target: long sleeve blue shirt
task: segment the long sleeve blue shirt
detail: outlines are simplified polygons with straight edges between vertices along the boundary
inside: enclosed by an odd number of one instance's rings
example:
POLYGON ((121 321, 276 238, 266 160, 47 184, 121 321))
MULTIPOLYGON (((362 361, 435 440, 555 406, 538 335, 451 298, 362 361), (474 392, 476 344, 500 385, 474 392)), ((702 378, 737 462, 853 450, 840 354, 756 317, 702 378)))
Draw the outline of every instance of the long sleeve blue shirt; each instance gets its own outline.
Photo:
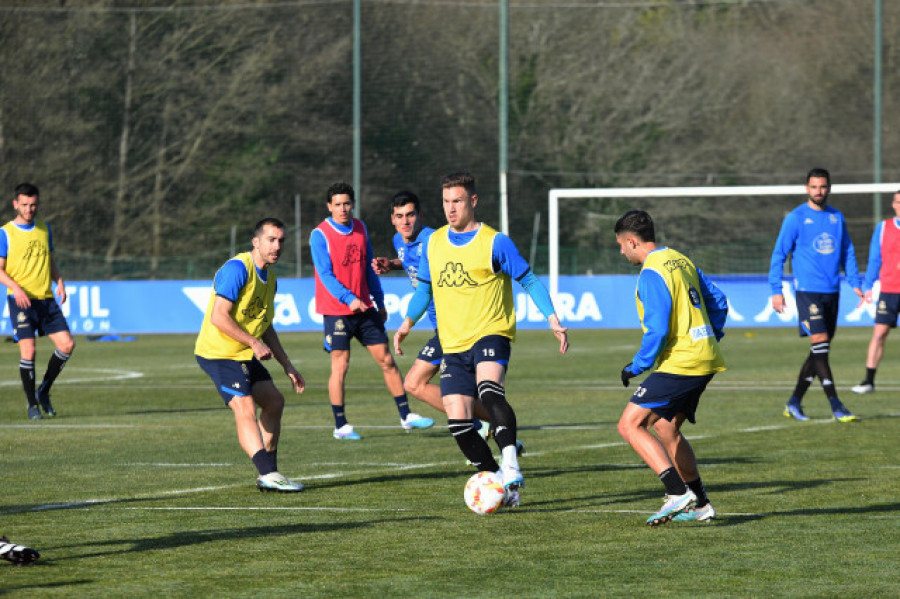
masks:
MULTIPOLYGON (((424 226, 419 232, 415 239, 407 243, 399 232, 393 236, 393 245, 398 257, 414 289, 418 286, 418 274, 420 270, 420 264, 422 257, 426 252, 427 246, 434 229, 424 226)), ((433 327, 437 330, 437 322, 434 303, 432 300, 427 307, 428 315, 433 327)))
MULTIPOLYGON (((320 279, 328 292, 342 303, 349 306, 356 297, 350 290, 339 281, 334 273, 327 241, 324 234, 316 227, 310 235, 310 246, 313 262, 320 279)), ((366 275, 369 291, 376 305, 379 309, 384 307, 384 295, 379 278, 372 268, 370 260, 365 263, 366 275)), ((338 230, 343 233, 349 233, 352 229, 352 222, 346 225, 342 225, 330 218, 326 219, 338 230)), ((367 232, 366 234, 366 250, 368 258, 374 256, 373 250, 367 232)))
POLYGON ((826 205, 822 211, 815 210, 805 203, 796 208, 785 217, 772 254, 768 280, 773 295, 781 294, 784 263, 788 255, 792 253, 792 266, 797 291, 824 293, 835 293, 840 291, 840 272, 842 267, 848 283, 854 288, 859 288, 861 284, 853 245, 848 232, 843 214, 835 208, 826 205))

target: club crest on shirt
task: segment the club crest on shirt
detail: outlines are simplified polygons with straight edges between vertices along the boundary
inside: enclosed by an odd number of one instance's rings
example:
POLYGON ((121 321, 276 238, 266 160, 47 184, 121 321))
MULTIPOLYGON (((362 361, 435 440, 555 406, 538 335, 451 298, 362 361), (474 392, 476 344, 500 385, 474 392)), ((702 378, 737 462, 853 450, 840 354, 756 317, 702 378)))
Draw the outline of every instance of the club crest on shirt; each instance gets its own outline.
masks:
POLYGON ((452 287, 477 286, 477 284, 465 270, 461 263, 448 262, 440 274, 438 282, 438 286, 443 287, 452 287))
POLYGON ((822 233, 813 240, 813 247, 816 252, 823 254, 830 254, 836 252, 836 240, 828 233, 822 233))

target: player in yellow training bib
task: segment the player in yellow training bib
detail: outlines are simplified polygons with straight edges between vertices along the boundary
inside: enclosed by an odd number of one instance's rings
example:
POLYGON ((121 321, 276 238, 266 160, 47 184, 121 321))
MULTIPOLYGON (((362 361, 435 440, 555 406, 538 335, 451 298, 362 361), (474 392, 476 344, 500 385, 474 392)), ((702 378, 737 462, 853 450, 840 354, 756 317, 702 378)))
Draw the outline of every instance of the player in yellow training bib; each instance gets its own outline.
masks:
POLYGON ((278 472, 277 451, 285 400, 261 361, 273 358, 280 364, 297 393, 302 393, 306 382, 288 357, 272 324, 274 313, 274 299, 277 286, 275 275, 269 268, 279 260, 284 244, 285 226, 279 219, 267 218, 258 222, 254 229, 251 251, 239 254, 224 264, 215 275, 213 289, 195 346, 195 356, 199 365, 210 377, 224 401, 233 410, 240 445, 258 469, 257 488, 261 491, 298 492, 303 490, 303 484, 288 479, 278 472), (257 406, 261 409, 258 419, 256 414, 257 406))
POLYGON ((618 432, 658 476, 666 489, 666 499, 662 508, 646 521, 651 527, 670 521, 700 521, 712 519, 716 513, 704 492, 692 447, 679 431, 685 419, 693 423, 700 396, 715 373, 725 370, 725 364, 718 344, 727 316, 727 298, 686 256, 666 247, 657 246, 653 221, 645 211, 633 210, 622 216, 615 225, 615 236, 621 252, 630 263, 642 266, 638 279, 636 301, 643 332, 640 349, 620 373, 623 386, 628 387, 630 379, 657 365, 657 369, 640 384, 618 422, 618 432))
POLYGON ((17 217, 0 227, 0 284, 7 286, 9 314, 20 353, 19 370, 28 405, 28 417, 33 420, 55 416, 56 412, 50 401, 50 388, 68 361, 76 345, 60 307, 67 299, 65 284, 53 258, 53 236, 49 225, 36 217, 39 205, 39 189, 30 183, 22 183, 15 188, 13 205, 17 217), (35 381, 36 336, 47 335, 55 347, 40 385, 36 388, 35 381), (59 304, 52 291, 52 283, 56 283, 59 304))
POLYGON ((548 292, 522 257, 509 237, 474 219, 478 199, 474 177, 466 172, 447 174, 442 180, 443 207, 448 224, 432 234, 426 251, 420 259, 416 291, 409 304, 406 317, 394 337, 395 351, 402 356, 400 346, 414 323, 423 316, 433 296, 440 340, 444 355, 440 370, 441 393, 448 419, 448 427, 466 458, 479 470, 499 471, 506 491, 506 506, 516 506, 519 502, 519 490, 525 483, 518 464, 516 444, 517 426, 515 413, 506 398, 504 382, 511 352, 510 345, 515 338, 515 318, 511 280, 517 279, 547 319, 560 344, 560 353, 566 353, 568 346, 567 329, 560 324, 548 292), (495 460, 488 445, 475 429, 473 407, 476 394, 490 414, 493 436, 502 454, 502 469, 495 460))

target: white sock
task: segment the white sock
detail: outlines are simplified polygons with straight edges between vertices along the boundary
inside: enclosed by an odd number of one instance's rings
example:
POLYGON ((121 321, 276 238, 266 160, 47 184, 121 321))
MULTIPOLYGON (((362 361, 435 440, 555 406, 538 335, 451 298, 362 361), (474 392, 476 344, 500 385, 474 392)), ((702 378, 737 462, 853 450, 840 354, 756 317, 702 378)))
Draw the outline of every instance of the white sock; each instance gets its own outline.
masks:
POLYGON ((506 447, 501 451, 502 461, 502 466, 504 469, 509 468, 518 470, 519 468, 516 445, 514 444, 506 447))

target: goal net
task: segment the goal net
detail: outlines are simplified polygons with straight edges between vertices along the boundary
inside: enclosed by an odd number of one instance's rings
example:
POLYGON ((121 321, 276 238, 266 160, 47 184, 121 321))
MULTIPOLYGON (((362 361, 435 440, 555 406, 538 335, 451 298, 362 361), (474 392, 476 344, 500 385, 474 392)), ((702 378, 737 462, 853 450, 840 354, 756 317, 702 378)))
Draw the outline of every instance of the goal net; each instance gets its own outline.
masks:
MULTIPOLYGON (((548 195, 548 263, 549 286, 552 297, 556 298, 559 291, 560 261, 560 209, 570 200, 606 199, 618 201, 606 207, 608 217, 613 220, 624 213, 623 206, 646 209, 654 200, 675 199, 706 199, 706 203, 699 209, 711 224, 701 230, 691 233, 695 238, 727 234, 729 227, 754 230, 764 237, 770 251, 778 232, 783 216, 791 209, 802 202, 806 192, 804 185, 773 185, 766 186, 655 187, 633 188, 551 189, 548 195), (753 204, 754 198, 770 198, 782 195, 784 202, 776 205, 761 203, 753 204), (765 212, 768 219, 763 225, 759 219, 759 212, 765 212), (744 198, 746 203, 733 201, 744 198), (726 214, 732 216, 731 220, 725 218, 726 214)), ((865 268, 865 258, 874 220, 884 218, 871 216, 879 211, 880 199, 875 199, 875 210, 867 201, 881 196, 856 197, 852 203, 853 219, 857 224, 856 230, 851 230, 861 270, 865 268)), ((900 183, 880 183, 876 184, 833 184, 830 196, 896 193, 900 188, 900 183)), ((612 225, 603 233, 603 239, 612 238, 612 225)), ((846 207, 838 203, 838 207, 852 220, 846 207)), ((716 273, 715 269, 703 267, 707 273, 716 273)), ((666 224, 657 220, 657 229, 666 224)), ((579 226, 584 226, 585 218, 580 218, 579 226)), ((588 272, 573 272, 570 274, 591 274, 588 272)), ((648 209, 656 217, 655 210, 648 209)))

